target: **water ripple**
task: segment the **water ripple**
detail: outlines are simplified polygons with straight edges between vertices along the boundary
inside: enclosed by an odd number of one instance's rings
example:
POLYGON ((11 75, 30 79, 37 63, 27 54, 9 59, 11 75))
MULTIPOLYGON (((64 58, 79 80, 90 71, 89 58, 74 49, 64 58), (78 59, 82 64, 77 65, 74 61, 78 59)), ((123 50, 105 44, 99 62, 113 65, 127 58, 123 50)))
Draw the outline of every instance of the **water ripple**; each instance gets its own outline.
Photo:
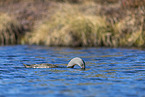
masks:
POLYGON ((136 97, 142 97, 145 95, 144 90, 145 92, 145 50, 130 49, 112 48, 66 48, 62 47, 60 48, 56 47, 36 46, 18 45, 16 46, 8 46, 0 47, 0 97, 15 97, 19 96, 24 97, 34 96, 41 97, 46 97, 50 96, 53 97, 57 96, 70 97, 78 96, 79 97, 89 96, 106 97, 129 97, 127 96, 136 97), (68 62, 72 58, 77 56, 82 57, 86 62, 86 67, 85 71, 76 66, 73 69, 69 68, 65 68, 68 62), (48 68, 42 69, 24 68, 23 63, 28 64, 50 63, 60 65, 64 68, 48 68))

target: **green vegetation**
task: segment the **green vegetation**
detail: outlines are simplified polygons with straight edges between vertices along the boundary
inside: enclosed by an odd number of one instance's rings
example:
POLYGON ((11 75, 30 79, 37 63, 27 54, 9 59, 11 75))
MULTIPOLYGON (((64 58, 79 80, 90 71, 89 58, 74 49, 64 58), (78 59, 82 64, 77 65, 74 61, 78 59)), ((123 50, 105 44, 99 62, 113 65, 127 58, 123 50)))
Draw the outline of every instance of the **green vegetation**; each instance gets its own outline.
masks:
MULTIPOLYGON (((120 47, 145 47, 145 17, 144 19, 145 11, 145 0, 119 0, 121 1, 115 0, 104 0, 106 1, 100 0, 57 0, 51 1, 47 0, 39 1, 39 0, 35 2, 33 1, 29 1, 30 4, 36 4, 39 8, 40 5, 37 5, 37 3, 41 2, 45 9, 40 11, 39 13, 43 13, 44 15, 40 14, 41 18, 37 18, 35 14, 35 16, 31 15, 30 16, 26 16, 25 21, 27 20, 28 21, 28 25, 24 24, 21 25, 23 26, 29 26, 26 28, 29 28, 25 34, 23 38, 21 38, 21 43, 24 44, 34 44, 38 45, 57 46, 74 46, 72 47, 81 46, 91 46, 120 47), (29 25, 30 23, 30 19, 33 24, 29 25), (48 3, 50 7, 46 7, 48 3), (33 19, 33 17, 35 17, 38 19, 33 19)), ((37 13, 33 7, 33 11, 31 8, 29 12, 37 13)), ((19 14, 15 16, 23 19, 19 20, 14 20, 17 21, 21 21, 24 19, 21 17, 19 17, 19 14)), ((18 4, 22 4, 19 1, 18 4)))

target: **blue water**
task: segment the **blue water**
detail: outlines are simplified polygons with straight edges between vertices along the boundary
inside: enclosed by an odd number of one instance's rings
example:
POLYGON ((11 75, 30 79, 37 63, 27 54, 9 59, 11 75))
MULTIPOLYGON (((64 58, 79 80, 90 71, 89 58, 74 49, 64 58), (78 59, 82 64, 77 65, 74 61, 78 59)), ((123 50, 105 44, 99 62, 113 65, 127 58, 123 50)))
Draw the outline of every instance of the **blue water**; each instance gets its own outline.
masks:
POLYGON ((35 46, 19 45, 17 46, 6 46, 0 47, 0 97, 49 97, 47 96, 56 97, 75 97, 73 96, 81 97, 88 96, 95 97, 93 96, 100 97, 145 97, 145 50, 130 49, 112 48, 63 48, 55 47, 35 46), (86 70, 81 70, 77 65, 74 69, 68 68, 48 68, 42 69, 24 68, 23 63, 27 64, 44 63, 48 63, 57 64, 61 65, 66 66, 70 59, 77 56, 84 59, 86 63, 86 70))

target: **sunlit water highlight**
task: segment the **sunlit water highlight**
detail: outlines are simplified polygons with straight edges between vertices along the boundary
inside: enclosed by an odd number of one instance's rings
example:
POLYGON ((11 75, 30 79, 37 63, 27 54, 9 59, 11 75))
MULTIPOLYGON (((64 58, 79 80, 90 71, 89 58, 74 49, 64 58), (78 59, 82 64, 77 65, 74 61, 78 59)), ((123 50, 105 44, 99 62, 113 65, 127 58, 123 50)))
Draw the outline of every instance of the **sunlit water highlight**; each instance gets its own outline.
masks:
POLYGON ((145 50, 128 49, 110 48, 62 48, 54 47, 34 46, 30 46, 24 45, 26 46, 17 45, 19 46, 8 46, 0 47, 0 97, 45 97, 49 96, 66 97, 72 97, 76 96, 81 97, 81 96, 114 97, 145 97, 145 50), (42 69, 24 68, 23 63, 28 64, 43 63, 47 63, 58 64, 64 66, 66 66, 70 59, 77 56, 84 59, 86 63, 86 70, 81 70, 77 65, 74 69, 68 68, 50 68, 42 69))

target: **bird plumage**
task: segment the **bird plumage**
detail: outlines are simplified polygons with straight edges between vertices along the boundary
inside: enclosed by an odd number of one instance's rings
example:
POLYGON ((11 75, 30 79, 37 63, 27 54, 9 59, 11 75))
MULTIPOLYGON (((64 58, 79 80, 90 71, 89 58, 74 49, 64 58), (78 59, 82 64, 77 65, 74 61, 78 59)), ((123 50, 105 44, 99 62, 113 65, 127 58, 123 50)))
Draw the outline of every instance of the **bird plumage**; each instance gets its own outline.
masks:
MULTIPOLYGON (((78 65, 82 68, 85 69, 85 64, 84 60, 78 57, 74 57, 76 58, 71 59, 67 66, 67 68, 72 68, 76 65, 78 65)), ((41 64, 34 64, 30 65, 22 64, 27 68, 61 68, 59 67, 63 68, 60 66, 58 66, 54 64, 43 63, 41 64)))

